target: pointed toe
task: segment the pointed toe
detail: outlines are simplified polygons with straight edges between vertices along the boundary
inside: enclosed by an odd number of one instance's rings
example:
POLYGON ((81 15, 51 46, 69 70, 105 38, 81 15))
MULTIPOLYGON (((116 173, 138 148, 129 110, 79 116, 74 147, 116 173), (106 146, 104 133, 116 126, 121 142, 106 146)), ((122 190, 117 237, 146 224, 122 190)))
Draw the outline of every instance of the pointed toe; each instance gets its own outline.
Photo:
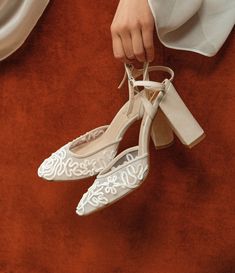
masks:
POLYGON ((49 157, 43 161, 38 170, 38 176, 44 179, 51 181, 66 181, 79 180, 93 176, 97 175, 100 171, 104 169, 107 165, 115 156, 117 151, 118 141, 107 145, 102 149, 97 148, 94 152, 83 154, 78 154, 74 151, 80 146, 88 144, 95 140, 103 134, 106 130, 108 126, 101 126, 87 133, 68 143, 55 152, 49 157))
POLYGON ((42 162, 37 171, 38 176, 43 179, 48 181, 52 181, 54 180, 56 176, 55 177, 54 171, 55 165, 54 167, 53 161, 51 157, 49 157, 42 162))

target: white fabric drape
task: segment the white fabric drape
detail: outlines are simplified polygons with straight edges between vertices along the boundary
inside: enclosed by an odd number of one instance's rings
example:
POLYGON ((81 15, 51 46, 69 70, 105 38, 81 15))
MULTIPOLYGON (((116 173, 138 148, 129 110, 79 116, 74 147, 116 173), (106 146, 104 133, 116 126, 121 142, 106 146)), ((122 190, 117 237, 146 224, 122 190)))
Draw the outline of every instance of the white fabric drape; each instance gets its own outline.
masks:
POLYGON ((24 42, 35 25, 42 14, 47 5, 50 0, 0 0, 0 60, 3 60, 19 48, 24 42))
POLYGON ((208 56, 212 56, 217 53, 227 38, 233 27, 235 22, 235 0, 155 0, 148 0, 152 12, 154 17, 158 37, 162 44, 169 48, 192 51, 208 56))
MULTIPOLYGON (((216 54, 223 44, 234 26, 235 20, 235 0, 148 0, 152 12, 154 17, 158 36, 161 43, 170 48, 192 51, 208 56, 212 56, 216 54)), ((0 60, 4 59, 20 47, 23 43, 33 28, 50 0, 0 0, 0 60)))

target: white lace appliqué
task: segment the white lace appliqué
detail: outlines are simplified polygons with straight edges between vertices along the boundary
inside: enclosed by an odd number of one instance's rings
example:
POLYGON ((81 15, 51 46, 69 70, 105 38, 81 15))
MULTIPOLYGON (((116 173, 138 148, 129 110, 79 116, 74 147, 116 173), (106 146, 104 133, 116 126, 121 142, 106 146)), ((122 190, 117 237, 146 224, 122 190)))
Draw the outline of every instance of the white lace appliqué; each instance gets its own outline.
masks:
POLYGON ((106 205, 110 203, 122 195, 122 190, 123 192, 129 189, 131 193, 131 191, 139 186, 141 181, 143 180, 145 175, 148 168, 148 164, 144 164, 141 161, 134 164, 130 162, 134 157, 130 154, 126 155, 127 160, 122 164, 123 166, 127 165, 126 167, 119 171, 104 178, 104 179, 98 178, 94 183, 83 196, 79 203, 77 210, 78 215, 84 215, 86 206, 89 205, 95 207, 100 207, 106 205))
MULTIPOLYGON (((112 160, 116 153, 116 149, 109 149, 99 152, 99 154, 94 154, 94 158, 91 156, 84 159, 74 157, 68 154, 68 147, 69 146, 65 145, 57 151, 44 161, 38 170, 38 175, 47 179, 50 180, 63 176, 70 178, 74 177, 77 178, 84 176, 94 176, 106 167, 108 163, 112 160)), ((71 147, 79 145, 85 142, 89 142, 95 139, 99 136, 104 133, 104 129, 97 129, 85 134, 81 136, 73 141, 72 140, 71 147)))

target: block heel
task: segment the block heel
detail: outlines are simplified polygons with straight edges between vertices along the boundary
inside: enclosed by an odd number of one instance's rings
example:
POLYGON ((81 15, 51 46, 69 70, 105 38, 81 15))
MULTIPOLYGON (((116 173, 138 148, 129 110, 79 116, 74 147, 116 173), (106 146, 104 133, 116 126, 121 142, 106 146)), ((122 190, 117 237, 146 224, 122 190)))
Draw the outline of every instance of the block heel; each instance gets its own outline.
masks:
POLYGON ((204 131, 196 120, 191 113, 177 92, 173 85, 170 81, 166 80, 165 82, 166 86, 166 93, 159 106, 167 119, 172 129, 177 136, 183 144, 189 148, 193 147, 197 144, 203 139, 204 139, 205 135, 204 131))

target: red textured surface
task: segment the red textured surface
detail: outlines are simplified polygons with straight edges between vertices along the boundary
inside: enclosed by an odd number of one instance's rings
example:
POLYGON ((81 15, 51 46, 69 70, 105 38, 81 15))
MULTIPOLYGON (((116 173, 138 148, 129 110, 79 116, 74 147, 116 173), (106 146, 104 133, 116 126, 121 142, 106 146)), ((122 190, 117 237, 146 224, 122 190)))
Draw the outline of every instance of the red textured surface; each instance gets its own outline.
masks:
MULTIPOLYGON (((36 170, 43 159, 67 142, 83 133, 100 125, 107 124, 127 98, 127 91, 117 91, 117 86, 123 75, 123 66, 113 58, 109 28, 117 1, 86 0, 76 1, 53 1, 24 46, 10 58, 0 64, 0 116, 1 132, 0 137, 1 153, 0 176, 1 187, 0 198, 0 273, 134 273, 235 273, 235 169, 235 123, 234 108, 235 104, 234 85, 234 41, 231 35, 218 55, 212 59, 195 54, 165 49, 158 43, 156 47, 157 54, 156 63, 171 66, 176 74, 175 85, 178 91, 207 134, 204 141, 190 151, 177 140, 173 147, 156 152, 151 145, 151 169, 147 180, 139 190, 106 209, 87 217, 80 217, 75 214, 75 209, 79 200, 94 179, 69 183, 48 183, 37 178, 36 170)), ((135 144, 137 137, 137 126, 132 128, 122 148, 135 144)))

